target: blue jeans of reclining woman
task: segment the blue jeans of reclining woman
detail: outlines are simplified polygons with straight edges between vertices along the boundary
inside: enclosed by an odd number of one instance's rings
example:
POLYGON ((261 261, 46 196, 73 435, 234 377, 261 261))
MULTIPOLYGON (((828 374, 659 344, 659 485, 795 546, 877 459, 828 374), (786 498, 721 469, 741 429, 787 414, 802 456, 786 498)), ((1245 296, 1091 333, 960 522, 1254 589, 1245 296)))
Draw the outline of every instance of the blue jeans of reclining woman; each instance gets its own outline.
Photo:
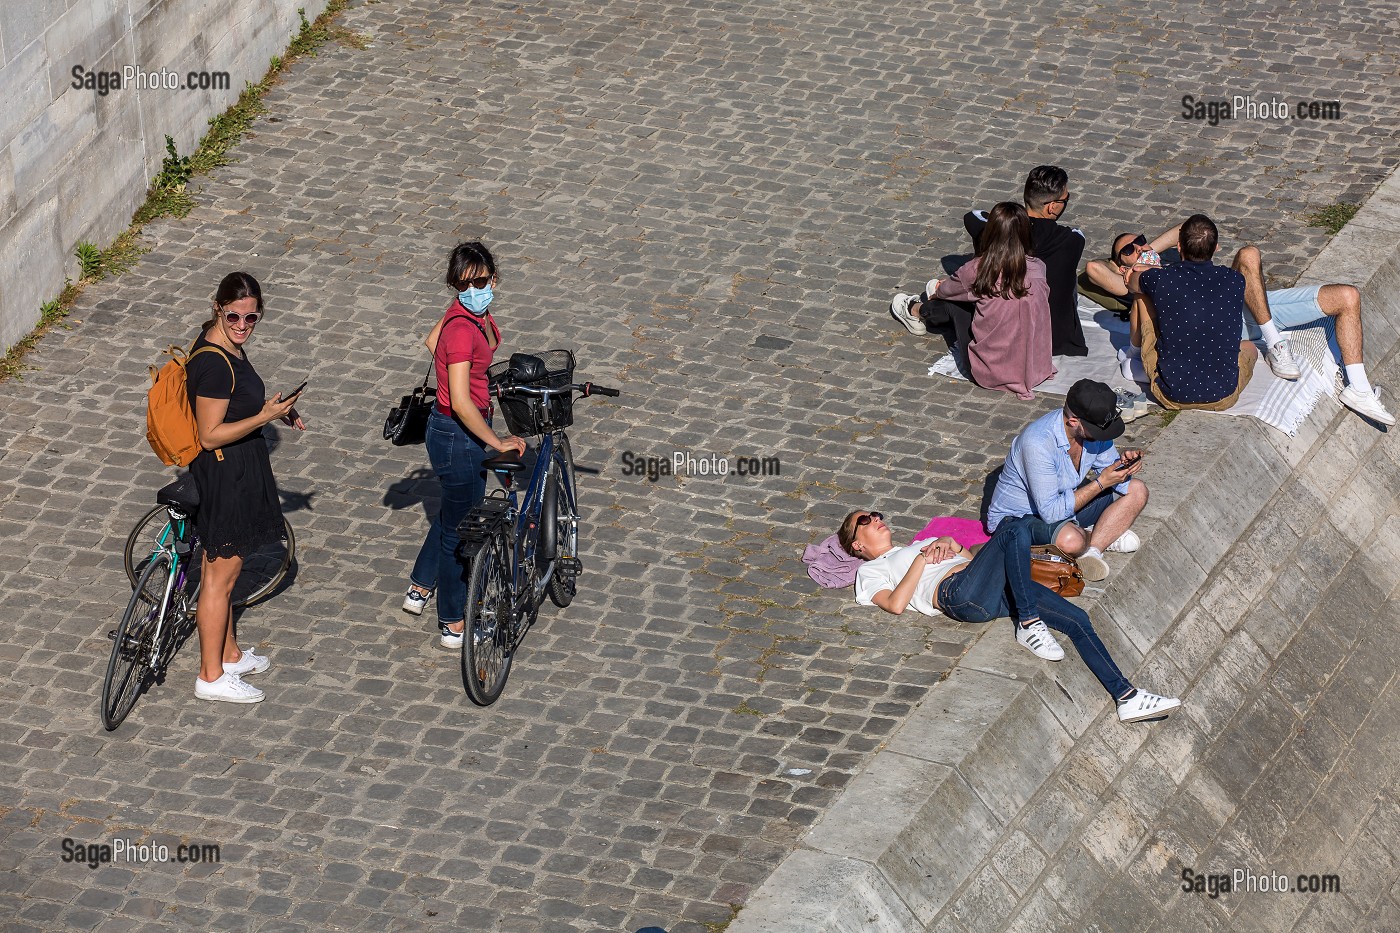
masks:
POLYGON ((1052 590, 1032 580, 1030 570, 1032 516, 1004 519, 966 568, 943 579, 938 588, 938 604, 943 613, 958 621, 979 623, 1009 615, 1018 624, 1038 617, 1050 628, 1067 635, 1085 663, 1113 698, 1120 698, 1133 688, 1114 662, 1093 627, 1087 613, 1052 590))
POLYGON ((410 575, 410 582, 422 588, 437 591, 437 615, 440 623, 454 623, 464 620, 467 585, 466 578, 467 569, 458 558, 459 536, 458 527, 464 517, 484 497, 486 486, 483 461, 496 452, 489 451, 454 418, 434 410, 429 417, 425 441, 430 462, 441 487, 440 507, 433 519, 410 575))

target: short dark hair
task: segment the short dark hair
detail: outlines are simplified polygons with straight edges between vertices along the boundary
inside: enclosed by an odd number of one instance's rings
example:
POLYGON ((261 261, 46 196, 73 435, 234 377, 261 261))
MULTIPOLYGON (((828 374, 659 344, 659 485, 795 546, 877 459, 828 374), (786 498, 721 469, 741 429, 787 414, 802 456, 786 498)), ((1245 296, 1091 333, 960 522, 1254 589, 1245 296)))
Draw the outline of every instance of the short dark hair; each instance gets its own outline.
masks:
POLYGON ((1179 239, 1182 258, 1189 261, 1201 261, 1208 260, 1214 255, 1218 242, 1218 230, 1213 221, 1204 214, 1193 214, 1181 225, 1179 239))
POLYGON ((483 267, 491 277, 498 277, 494 258, 488 248, 478 240, 458 244, 451 253, 444 282, 454 289, 462 289, 467 270, 475 266, 483 267))
POLYGON ((1023 200, 1025 207, 1029 210, 1039 210, 1048 203, 1058 199, 1068 186, 1068 173, 1057 166, 1043 165, 1032 169, 1028 176, 1024 187, 1023 200))
POLYGON ((838 542, 843 551, 849 555, 863 560, 868 559, 857 553, 854 549, 854 541, 857 528, 856 521, 861 515, 868 514, 868 510, 861 509, 850 512, 843 521, 838 531, 838 542))

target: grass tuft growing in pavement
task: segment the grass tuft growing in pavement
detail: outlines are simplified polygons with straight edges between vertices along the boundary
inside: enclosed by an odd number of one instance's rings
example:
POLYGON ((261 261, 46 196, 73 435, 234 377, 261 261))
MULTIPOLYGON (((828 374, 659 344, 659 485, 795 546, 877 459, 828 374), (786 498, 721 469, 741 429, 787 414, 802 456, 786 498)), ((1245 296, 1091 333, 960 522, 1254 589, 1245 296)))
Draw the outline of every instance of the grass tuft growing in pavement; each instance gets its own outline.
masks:
POLYGON ((232 161, 230 152, 266 108, 263 98, 290 66, 302 57, 314 56, 325 43, 336 41, 363 50, 369 39, 333 22, 348 5, 350 0, 331 0, 315 21, 307 21, 304 9, 298 9, 301 25, 282 56, 272 56, 267 72, 257 84, 247 82, 237 101, 222 113, 208 120, 209 128, 192 153, 181 157, 172 137, 166 136, 166 158, 147 190, 147 197, 134 213, 130 225, 105 250, 87 242, 78 243, 75 253, 81 272, 78 282, 68 281, 57 297, 41 306, 40 321, 28 335, 8 348, 0 364, 0 382, 21 377, 26 368, 23 359, 51 328, 62 323, 87 284, 128 271, 148 248, 139 241, 144 225, 163 217, 185 217, 195 205, 187 186, 194 179, 232 161))
POLYGON ((1304 216, 1308 226, 1324 228, 1331 235, 1337 234, 1355 215, 1360 210, 1360 205, 1347 202, 1336 202, 1304 216))

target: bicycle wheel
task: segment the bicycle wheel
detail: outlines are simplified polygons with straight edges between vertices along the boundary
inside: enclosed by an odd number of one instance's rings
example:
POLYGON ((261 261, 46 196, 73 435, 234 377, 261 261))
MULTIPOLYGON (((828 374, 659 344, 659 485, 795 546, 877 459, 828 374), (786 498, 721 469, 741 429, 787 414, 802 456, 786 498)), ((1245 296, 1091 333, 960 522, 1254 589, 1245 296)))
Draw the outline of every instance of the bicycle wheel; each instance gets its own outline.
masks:
POLYGON ((154 638, 162 616, 172 557, 162 550, 146 562, 119 626, 114 633, 114 642, 103 687, 102 702, 102 717, 105 728, 110 731, 116 729, 131 710, 152 672, 150 665, 154 638))
POLYGON ((271 595, 281 584, 288 574, 295 557, 295 537, 291 526, 284 517, 285 539, 270 542, 244 558, 242 567, 232 595, 232 608, 242 608, 253 605, 271 595))
POLYGON ((560 433, 546 486, 546 507, 554 517, 553 556, 556 562, 554 574, 548 586, 548 593, 552 602, 560 608, 568 607, 577 592, 577 572, 560 573, 559 559, 578 560, 578 541, 577 486, 571 451, 567 436, 560 433))
POLYGON ((163 539, 169 520, 165 506, 156 506, 140 519, 130 533, 124 546, 124 567, 131 586, 135 587, 142 572, 155 553, 164 543, 163 539))
POLYGON ((461 664, 464 687, 470 699, 479 706, 489 706, 498 698, 505 685, 513 659, 513 626, 511 622, 510 545, 504 535, 497 534, 485 543, 472 560, 466 606, 466 622, 461 664))

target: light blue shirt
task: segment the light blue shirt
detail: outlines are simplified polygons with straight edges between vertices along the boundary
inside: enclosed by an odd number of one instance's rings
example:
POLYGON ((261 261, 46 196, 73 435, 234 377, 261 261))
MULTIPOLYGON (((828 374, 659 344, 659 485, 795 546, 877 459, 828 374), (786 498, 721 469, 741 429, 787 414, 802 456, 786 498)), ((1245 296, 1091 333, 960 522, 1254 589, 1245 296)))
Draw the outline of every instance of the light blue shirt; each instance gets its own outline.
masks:
MULTIPOLYGON (((1114 443, 1110 441, 1084 441, 1078 470, 1069 456, 1070 443, 1065 431, 1062 410, 1055 410, 1029 424, 1013 442, 1004 463, 1003 472, 991 498, 987 521, 989 530, 994 530, 1003 518, 1033 514, 1050 524, 1073 517, 1075 492, 1091 470, 1102 471, 1119 459, 1114 443)), ((1112 488, 1125 495, 1129 485, 1127 480, 1112 488)))

